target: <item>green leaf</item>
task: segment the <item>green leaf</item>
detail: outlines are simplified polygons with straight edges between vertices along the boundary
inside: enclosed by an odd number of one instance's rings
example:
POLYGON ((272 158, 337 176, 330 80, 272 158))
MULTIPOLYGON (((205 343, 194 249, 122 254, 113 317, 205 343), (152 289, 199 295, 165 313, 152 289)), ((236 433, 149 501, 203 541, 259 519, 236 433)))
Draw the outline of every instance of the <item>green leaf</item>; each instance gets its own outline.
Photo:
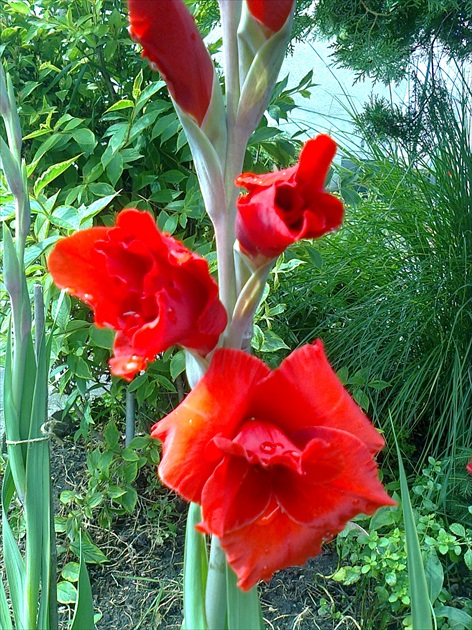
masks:
POLYGON ((53 165, 46 170, 36 181, 34 187, 34 195, 37 197, 44 188, 53 181, 64 172, 73 164, 77 161, 81 154, 80 154, 63 162, 53 165))
POLYGON ((25 3, 18 0, 11 0, 8 4, 9 9, 10 9, 14 12, 24 15, 29 15, 31 11, 29 5, 25 3))
POLYGON ((264 624, 258 592, 257 585, 248 592, 241 591, 237 586, 237 578, 231 568, 227 564, 227 616, 228 630, 258 630, 264 630, 264 624))
POLYGON ((131 487, 127 488, 127 489, 125 494, 121 497, 119 502, 126 511, 130 514, 132 514, 135 508, 137 500, 137 493, 135 489, 131 487))
POLYGON ((100 564, 105 563, 109 561, 107 557, 100 549, 84 536, 82 532, 82 547, 80 548, 80 545, 78 541, 73 541, 70 546, 71 550, 80 558, 81 549, 82 548, 83 557, 85 562, 96 564, 100 564))
POLYGON ((82 553, 83 549, 81 544, 80 562, 80 566, 77 590, 77 601, 71 628, 71 630, 91 630, 95 629, 92 591, 85 561, 85 554, 82 553))
POLYGON ((426 580, 428 585, 430 601, 434 604, 442 590, 444 579, 444 573, 442 565, 434 549, 430 549, 429 555, 425 567, 425 572, 426 580))
POLYGON ((464 560, 467 567, 471 572, 472 570, 472 549, 468 549, 465 553, 464 556, 464 560))
POLYGON ((176 392, 175 386, 173 384, 170 380, 161 374, 157 374, 155 378, 158 383, 166 389, 171 392, 176 392))
POLYGON ((121 176, 123 172, 123 158, 120 152, 116 152, 113 156, 109 162, 106 167, 106 172, 111 184, 115 187, 118 180, 121 176))
POLYGON ((353 397, 354 399, 357 403, 364 411, 368 411, 369 410, 370 402, 369 398, 362 389, 356 389, 353 393, 353 397))
POLYGON ((94 134, 90 129, 86 128, 77 129, 72 132, 72 136, 79 145, 84 152, 85 156, 89 156, 94 150, 97 144, 97 141, 94 134))
POLYGON ((186 630, 208 630, 205 613, 205 590, 208 571, 208 561, 204 536, 194 528, 201 520, 201 513, 199 505, 191 503, 189 507, 186 529, 184 552, 184 621, 186 630))
POLYGON ((397 451, 399 466, 399 471, 403 513, 405 526, 406 546, 408 567, 409 589, 411 601, 411 608, 413 624, 413 629, 433 630, 432 612, 431 603, 429 596, 427 583, 414 515, 410 499, 405 471, 392 420, 391 420, 397 451))
POLYGON ((175 381, 180 374, 184 372, 185 368, 185 357, 184 352, 180 350, 174 354, 170 362, 170 375, 172 380, 175 381))
POLYGON ((114 484, 110 484, 107 491, 110 498, 114 499, 118 499, 124 495, 126 493, 126 489, 114 484))
POLYGON ((462 524, 458 523, 452 523, 450 526, 450 530, 457 536, 464 538, 466 535, 465 529, 462 524))
POLYGON ((24 196, 22 175, 20 166, 12 153, 10 149, 1 136, 0 137, 0 163, 4 172, 9 188, 15 197, 20 197, 24 196))
POLYGON ((261 352, 275 352, 282 349, 288 349, 289 347, 278 335, 271 330, 264 331, 264 340, 260 349, 261 352))
POLYGON ((122 455, 123 460, 129 462, 135 462, 139 461, 140 457, 139 456, 132 448, 128 447, 123 450, 122 455))
POLYGON ((469 630, 472 626, 472 616, 466 612, 450 606, 444 606, 435 609, 435 613, 436 617, 441 618, 447 618, 451 622, 450 626, 456 630, 469 630))
POLYGON ((60 502, 64 504, 66 504, 70 503, 75 500, 76 496, 77 496, 75 491, 72 491, 66 490, 61 492, 60 497, 60 502))
POLYGON ((78 211, 80 215, 80 222, 81 226, 88 220, 94 217, 98 214, 116 197, 117 193, 113 193, 102 198, 94 202, 87 207, 81 206, 78 211))
POLYGON ((58 206, 53 213, 49 218, 50 222, 58 227, 71 231, 75 231, 79 228, 80 222, 80 218, 77 209, 71 206, 58 206))
POLYGON ((141 374, 134 378, 132 382, 128 385, 128 392, 131 393, 136 391, 137 390, 149 380, 149 376, 148 373, 143 373, 145 374, 141 374))
POLYGON ((104 328, 98 328, 94 325, 91 325, 89 332, 89 337, 92 344, 98 347, 106 349, 111 350, 113 343, 115 334, 112 329, 104 328))
POLYGON ((22 274, 21 272, 15 247, 10 230, 6 223, 3 223, 3 239, 4 261, 4 279, 5 287, 12 298, 18 305, 18 301, 21 291, 22 274))
POLYGON ((13 626, 12 625, 10 613, 8 603, 6 596, 5 589, 3 582, 3 576, 1 576, 0 583, 0 627, 4 630, 12 630, 13 626))
POLYGON ((67 581, 62 581, 57 584, 57 598, 59 603, 66 604, 76 603, 77 599, 77 591, 75 587, 71 582, 67 581))
POLYGON ((120 438, 120 434, 117 428, 115 423, 112 421, 107 424, 107 425, 104 431, 104 436, 106 444, 111 448, 112 448, 118 445, 120 438))
POLYGON ((107 109, 105 113, 107 113, 120 110, 134 107, 134 103, 132 100, 128 99, 124 99, 115 103, 107 109))

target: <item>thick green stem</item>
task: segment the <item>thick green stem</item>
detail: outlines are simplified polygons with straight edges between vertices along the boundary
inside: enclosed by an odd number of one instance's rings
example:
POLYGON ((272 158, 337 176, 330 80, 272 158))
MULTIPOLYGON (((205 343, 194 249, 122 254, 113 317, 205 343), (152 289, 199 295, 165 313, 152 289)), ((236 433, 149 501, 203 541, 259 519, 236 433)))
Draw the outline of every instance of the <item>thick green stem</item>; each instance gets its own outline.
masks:
POLYGON ((206 591, 206 617, 209 630, 223 630, 226 626, 227 596, 226 571, 226 558, 219 541, 217 537, 213 536, 211 544, 206 591))

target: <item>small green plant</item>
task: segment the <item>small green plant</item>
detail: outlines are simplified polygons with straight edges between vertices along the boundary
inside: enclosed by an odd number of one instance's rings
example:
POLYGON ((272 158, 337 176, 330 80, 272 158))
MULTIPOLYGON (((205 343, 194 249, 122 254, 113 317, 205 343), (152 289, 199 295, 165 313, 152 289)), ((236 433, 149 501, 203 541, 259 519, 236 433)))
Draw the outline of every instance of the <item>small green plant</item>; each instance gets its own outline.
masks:
MULTIPOLYGON (((365 627, 381 628, 398 627, 400 621, 405 628, 412 628, 409 614, 410 600, 405 542, 405 530, 401 506, 392 508, 382 508, 371 519, 359 520, 351 524, 338 538, 337 544, 341 565, 331 578, 345 586, 356 584, 356 592, 360 594, 361 615, 365 620, 365 627), (367 592, 372 594, 371 600, 367 602, 362 595, 367 592)), ((470 627, 472 618, 467 610, 472 606, 472 599, 454 597, 451 587, 462 571, 472 569, 472 531, 459 523, 448 524, 439 511, 444 465, 430 457, 428 464, 412 489, 418 498, 416 509, 417 530, 422 550, 430 599, 433 605, 438 628, 450 628, 465 629, 470 627)))
POLYGON ((70 549, 76 554, 78 547, 79 533, 82 533, 82 550, 87 562, 96 563, 106 562, 107 558, 92 541, 86 530, 86 522, 96 521, 101 528, 108 529, 118 517, 133 513, 138 499, 138 494, 135 485, 140 471, 148 464, 155 466, 159 463, 159 450, 157 441, 148 437, 136 436, 125 449, 120 444, 121 436, 113 420, 105 426, 103 443, 88 452, 86 461, 87 473, 87 481, 81 490, 79 486, 72 490, 64 490, 60 496, 60 501, 70 509, 69 515, 56 518, 56 530, 66 534, 70 542, 70 549))

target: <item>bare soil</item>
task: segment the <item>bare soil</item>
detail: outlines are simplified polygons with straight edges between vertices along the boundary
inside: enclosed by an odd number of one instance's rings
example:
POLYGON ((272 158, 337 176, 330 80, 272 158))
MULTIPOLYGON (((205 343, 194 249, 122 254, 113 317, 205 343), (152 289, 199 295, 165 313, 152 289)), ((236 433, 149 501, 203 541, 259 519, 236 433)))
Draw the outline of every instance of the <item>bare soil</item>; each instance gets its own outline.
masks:
MULTIPOLYGON (((151 484, 156 496, 149 496, 149 477, 155 473, 148 471, 138 481, 139 500, 133 515, 118 518, 109 530, 105 530, 93 522, 87 522, 87 530, 94 542, 108 558, 109 562, 99 565, 88 564, 96 612, 102 616, 97 623, 97 630, 180 629, 182 621, 182 586, 183 548, 186 508, 184 503, 156 484, 151 484), (153 501, 156 505, 164 503, 165 510, 151 509, 153 501)), ((327 548, 322 555, 310 561, 303 567, 297 567, 278 572, 268 584, 262 584, 260 588, 263 614, 268 630, 333 630, 337 625, 319 609, 320 598, 327 598, 325 576, 333 573, 337 566, 337 558, 333 549, 327 548)), ((70 490, 85 482, 85 448, 68 439, 62 444, 56 443, 53 448, 52 475, 56 496, 66 489, 70 490)), ((72 613, 68 606, 60 606, 61 627, 66 629, 72 613)), ((68 552, 59 557, 59 569, 67 562, 76 559, 68 552)), ((358 628, 357 624, 351 625, 342 623, 343 629, 358 628)), ((56 505, 63 514, 67 514, 67 506, 56 505)))

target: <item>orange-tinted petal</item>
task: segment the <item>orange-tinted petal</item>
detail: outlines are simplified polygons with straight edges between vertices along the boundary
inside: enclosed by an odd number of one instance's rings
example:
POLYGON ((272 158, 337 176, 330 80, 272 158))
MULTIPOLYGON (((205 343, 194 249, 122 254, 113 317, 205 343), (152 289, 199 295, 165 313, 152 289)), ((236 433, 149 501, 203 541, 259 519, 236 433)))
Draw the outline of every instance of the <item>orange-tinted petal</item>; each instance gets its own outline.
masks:
POLYGON ((270 370, 262 361, 241 351, 228 349, 215 351, 208 371, 180 405, 171 414, 153 426, 151 436, 163 441, 163 454, 159 469, 160 478, 167 485, 189 501, 200 502, 202 489, 222 457, 221 452, 206 447, 216 435, 232 438, 238 426, 246 418, 248 402, 248 394, 253 388, 255 383, 268 374, 270 370))
POLYGON ((289 435, 293 435, 296 431, 314 426, 334 428, 349 432, 361 440, 373 454, 383 449, 384 440, 342 385, 328 361, 321 341, 317 340, 313 345, 304 346, 296 350, 283 361, 279 368, 275 370, 265 379, 255 387, 250 411, 253 416, 277 424, 289 435))

